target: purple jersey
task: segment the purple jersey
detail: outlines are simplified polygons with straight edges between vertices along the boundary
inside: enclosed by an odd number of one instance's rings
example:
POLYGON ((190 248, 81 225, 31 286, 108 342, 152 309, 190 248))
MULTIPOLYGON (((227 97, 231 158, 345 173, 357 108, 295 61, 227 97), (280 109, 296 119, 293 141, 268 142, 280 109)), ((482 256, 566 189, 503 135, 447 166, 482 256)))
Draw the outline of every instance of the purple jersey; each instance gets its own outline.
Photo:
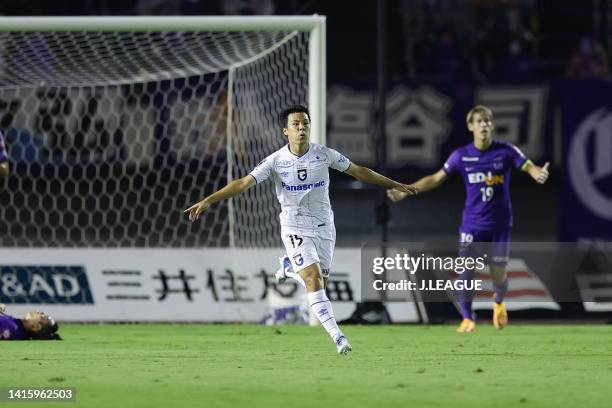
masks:
POLYGON ((3 162, 8 160, 8 157, 4 140, 4 136, 2 132, 0 130, 0 162, 3 162))
POLYGON ((463 180, 466 190, 466 199, 462 222, 462 228, 469 229, 490 229, 507 228, 512 225, 512 212, 509 185, 512 168, 519 168, 523 166, 527 159, 517 147, 509 143, 496 141, 492 141, 491 146, 485 151, 480 151, 471 143, 455 150, 450 156, 444 165, 443 169, 448 176, 457 171, 463 180))
POLYGON ((0 340, 22 340, 27 338, 23 325, 21 320, 7 315, 0 314, 0 340))

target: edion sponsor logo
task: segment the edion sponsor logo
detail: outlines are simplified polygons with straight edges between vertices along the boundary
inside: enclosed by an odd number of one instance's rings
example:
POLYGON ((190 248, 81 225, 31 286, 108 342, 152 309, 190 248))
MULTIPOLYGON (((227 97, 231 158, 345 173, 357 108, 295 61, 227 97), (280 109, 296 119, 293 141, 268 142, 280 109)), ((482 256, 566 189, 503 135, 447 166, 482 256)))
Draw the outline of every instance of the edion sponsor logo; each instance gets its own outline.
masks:
POLYGON ((474 173, 468 173, 468 180, 470 184, 484 183, 489 186, 498 185, 504 184, 504 175, 495 175, 490 172, 486 173, 480 172, 476 172, 474 173))

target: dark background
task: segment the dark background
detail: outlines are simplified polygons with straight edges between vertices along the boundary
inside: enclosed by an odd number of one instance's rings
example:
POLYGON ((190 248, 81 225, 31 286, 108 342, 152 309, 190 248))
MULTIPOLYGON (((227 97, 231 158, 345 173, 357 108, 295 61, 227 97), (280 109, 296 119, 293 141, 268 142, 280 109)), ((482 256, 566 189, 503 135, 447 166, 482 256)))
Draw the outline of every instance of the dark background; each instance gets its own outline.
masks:
MULTIPOLYGON (((522 0, 391 0, 386 2, 387 72, 389 83, 431 82, 468 83, 474 86, 490 84, 538 84, 566 78, 609 80, 610 0, 569 1, 522 0)), ((328 88, 335 83, 361 83, 374 90, 376 86, 377 62, 377 1, 356 2, 345 0, 323 1, 222 1, 184 0, 180 1, 86 0, 76 4, 71 1, 11 1, 0 3, 0 13, 8 16, 25 15, 189 15, 250 14, 307 15, 316 13, 327 16, 327 46, 328 88)), ((391 206, 389 228, 391 240, 412 240, 454 236, 459 225, 464 196, 463 186, 455 177, 439 189, 415 199, 391 206)), ((563 173, 556 163, 547 186, 537 186, 527 175, 516 172, 513 176, 512 191, 515 219, 513 238, 517 240, 556 240, 558 235, 558 197, 563 173)), ((380 238, 380 190, 353 184, 347 176, 333 175, 332 201, 335 210, 339 246, 355 245, 380 238)), ((430 173, 432 169, 406 168, 388 170, 389 175, 408 182, 430 173)), ((464 136, 448 142, 458 147, 470 141, 467 131, 464 136)))

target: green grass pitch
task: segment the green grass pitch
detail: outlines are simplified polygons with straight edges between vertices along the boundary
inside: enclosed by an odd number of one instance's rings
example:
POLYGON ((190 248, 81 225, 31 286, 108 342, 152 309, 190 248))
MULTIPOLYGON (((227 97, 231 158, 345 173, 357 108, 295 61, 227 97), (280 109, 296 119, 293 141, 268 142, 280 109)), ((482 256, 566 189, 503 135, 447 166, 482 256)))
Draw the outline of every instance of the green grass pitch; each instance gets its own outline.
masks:
MULTIPOLYGON (((612 326, 598 325, 513 325, 499 333, 487 324, 480 325, 476 333, 457 335, 453 326, 344 326, 345 332, 355 348, 349 357, 336 357, 334 346, 320 327, 231 325, 140 325, 65 325, 60 329, 65 340, 60 342, 0 342, 0 387, 71 387, 76 389, 76 402, 43 404, 55 407, 332 407, 533 407, 612 407, 612 326)), ((38 407, 42 404, 0 402, 0 407, 38 407)))

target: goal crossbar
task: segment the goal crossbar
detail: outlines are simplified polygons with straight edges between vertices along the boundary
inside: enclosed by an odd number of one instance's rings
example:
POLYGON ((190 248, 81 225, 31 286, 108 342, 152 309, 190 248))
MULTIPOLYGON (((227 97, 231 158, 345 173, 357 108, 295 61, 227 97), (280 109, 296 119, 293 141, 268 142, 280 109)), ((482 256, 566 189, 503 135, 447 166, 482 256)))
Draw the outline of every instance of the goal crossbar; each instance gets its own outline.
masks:
POLYGON ((312 16, 170 16, 166 17, 158 16, 115 16, 41 17, 0 17, 0 32, 13 31, 29 32, 48 31, 116 31, 132 32, 155 31, 276 31, 284 30, 295 31, 309 31, 316 28, 325 23, 325 16, 312 16))

